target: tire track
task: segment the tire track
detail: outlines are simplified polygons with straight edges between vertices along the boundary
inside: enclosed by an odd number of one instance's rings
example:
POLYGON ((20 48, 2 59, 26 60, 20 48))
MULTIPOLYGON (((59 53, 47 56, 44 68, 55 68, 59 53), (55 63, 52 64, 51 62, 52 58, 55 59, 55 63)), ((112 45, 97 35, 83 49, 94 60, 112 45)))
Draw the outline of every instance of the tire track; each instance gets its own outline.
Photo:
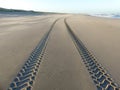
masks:
POLYGON ((41 61, 43 56, 44 56, 44 52, 47 45, 48 40, 50 32, 51 32, 54 26, 59 19, 55 20, 50 29, 44 36, 41 40, 37 46, 33 51, 26 62, 25 63, 22 68, 18 73, 17 75, 10 85, 8 89, 9 90, 32 90, 33 87, 32 87, 35 81, 35 78, 39 70, 40 64, 41 61))
POLYGON ((102 65, 98 63, 96 58, 95 57, 85 46, 82 42, 74 33, 70 27, 67 23, 67 19, 64 20, 64 21, 68 30, 69 33, 78 51, 81 56, 86 67, 87 68, 92 79, 97 88, 97 90, 120 90, 120 88, 118 86, 107 71, 102 65))

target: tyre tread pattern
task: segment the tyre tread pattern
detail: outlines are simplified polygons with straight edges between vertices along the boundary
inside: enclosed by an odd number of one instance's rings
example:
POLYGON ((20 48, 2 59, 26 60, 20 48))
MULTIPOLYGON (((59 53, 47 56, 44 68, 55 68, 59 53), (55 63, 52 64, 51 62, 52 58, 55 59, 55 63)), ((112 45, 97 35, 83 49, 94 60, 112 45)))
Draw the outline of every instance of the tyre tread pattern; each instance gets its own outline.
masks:
POLYGON ((120 90, 120 89, 113 79, 112 78, 111 76, 103 66, 97 62, 97 60, 93 54, 88 50, 82 42, 74 33, 70 27, 67 23, 66 19, 65 18, 65 22, 67 29, 68 27, 68 31, 77 49, 80 54, 85 65, 86 66, 89 73, 93 81, 97 88, 97 90, 120 90))
POLYGON ((17 75, 12 82, 9 87, 8 90, 32 90, 33 87, 32 87, 34 83, 36 76, 39 70, 41 59, 43 58, 46 46, 47 46, 48 38, 51 31, 55 24, 59 19, 58 19, 56 20, 55 20, 50 29, 44 36, 41 40, 37 46, 33 51, 26 62, 25 63, 22 68, 18 73, 17 75))

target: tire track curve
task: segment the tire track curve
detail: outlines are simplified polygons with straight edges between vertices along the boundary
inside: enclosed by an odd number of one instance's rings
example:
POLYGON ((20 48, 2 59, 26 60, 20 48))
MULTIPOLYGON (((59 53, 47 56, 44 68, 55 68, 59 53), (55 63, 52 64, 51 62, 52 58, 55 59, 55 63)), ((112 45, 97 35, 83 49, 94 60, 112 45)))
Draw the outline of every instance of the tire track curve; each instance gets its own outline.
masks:
POLYGON ((36 47, 31 54, 28 59, 25 63, 22 68, 18 73, 17 75, 12 82, 9 87, 8 90, 32 90, 33 87, 32 87, 35 81, 35 78, 38 72, 40 65, 40 63, 44 54, 45 49, 47 45, 48 40, 50 32, 51 32, 54 26, 59 19, 55 20, 54 22, 47 33, 46 33, 36 47))
POLYGON ((67 18, 65 19, 64 20, 65 24, 68 30, 68 32, 70 35, 79 53, 80 54, 85 65, 88 70, 89 73, 93 81, 97 88, 97 90, 120 90, 120 87, 115 82, 112 78, 111 76, 103 66, 97 62, 97 60, 93 54, 88 50, 79 38, 75 35, 73 31, 70 27, 67 22, 67 18))

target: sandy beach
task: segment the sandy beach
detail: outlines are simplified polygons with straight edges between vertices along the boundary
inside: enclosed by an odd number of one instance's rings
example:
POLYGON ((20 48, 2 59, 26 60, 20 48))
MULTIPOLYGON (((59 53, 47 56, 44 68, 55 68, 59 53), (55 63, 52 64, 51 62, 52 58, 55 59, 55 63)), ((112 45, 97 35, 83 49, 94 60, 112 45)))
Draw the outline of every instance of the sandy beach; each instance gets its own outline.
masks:
MULTIPOLYGON (((14 88, 22 88, 17 90, 25 90, 29 87, 32 88, 29 90, 98 90, 97 85, 106 90, 114 90, 119 87, 120 87, 120 69, 119 71, 120 65, 120 46, 119 48, 120 42, 120 20, 118 19, 103 18, 95 17, 84 15, 54 15, 31 16, 21 17, 14 17, 0 18, 0 74, 0 90, 7 90, 12 82, 17 83, 17 82, 22 83, 14 88), (81 40, 84 45, 90 53, 95 56, 98 64, 101 64, 113 80, 117 86, 112 85, 112 80, 107 85, 103 83, 103 88, 100 81, 100 85, 95 83, 88 70, 79 51, 79 48, 77 44, 70 34, 68 28, 64 21, 66 17, 67 23, 78 39, 81 40), (46 43, 43 48, 42 51, 44 50, 41 55, 43 56, 37 69, 37 73, 35 76, 35 80, 32 80, 34 84, 30 85, 29 82, 32 79, 29 76, 24 79, 18 81, 14 81, 15 77, 19 78, 24 76, 17 77, 18 73, 20 73, 21 68, 23 68, 25 63, 28 59, 33 51, 40 41, 44 40, 43 38, 49 30, 51 30, 46 41, 46 43), (116 88, 113 89, 108 89, 110 84, 111 85, 116 88), (27 83, 28 86, 22 86, 27 83), (26 79, 30 79, 29 81, 25 81, 26 79)), ((95 75, 99 72, 96 72, 95 75)), ((28 73, 30 74, 34 72, 28 73)))

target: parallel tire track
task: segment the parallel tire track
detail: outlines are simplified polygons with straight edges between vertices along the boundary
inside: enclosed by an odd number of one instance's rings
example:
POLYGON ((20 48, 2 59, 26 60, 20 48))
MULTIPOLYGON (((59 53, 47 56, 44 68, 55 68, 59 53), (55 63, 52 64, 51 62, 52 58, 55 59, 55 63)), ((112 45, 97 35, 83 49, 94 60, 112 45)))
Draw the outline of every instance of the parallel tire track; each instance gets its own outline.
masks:
POLYGON ((120 90, 120 88, 118 88, 118 86, 114 81, 110 75, 102 65, 98 63, 96 58, 94 56, 85 46, 82 42, 74 33, 70 27, 67 23, 66 18, 64 21, 68 30, 69 33, 74 43, 82 58, 84 63, 88 70, 91 77, 97 88, 97 90, 120 90))
POLYGON ((35 80, 35 78, 38 72, 40 65, 41 60, 44 54, 45 49, 47 44, 49 35, 55 24, 59 19, 58 19, 56 20, 55 20, 50 29, 44 36, 37 46, 33 51, 26 62, 25 63, 22 68, 18 73, 14 80, 13 81, 10 85, 11 86, 7 89, 10 90, 31 90, 34 82, 35 80))

